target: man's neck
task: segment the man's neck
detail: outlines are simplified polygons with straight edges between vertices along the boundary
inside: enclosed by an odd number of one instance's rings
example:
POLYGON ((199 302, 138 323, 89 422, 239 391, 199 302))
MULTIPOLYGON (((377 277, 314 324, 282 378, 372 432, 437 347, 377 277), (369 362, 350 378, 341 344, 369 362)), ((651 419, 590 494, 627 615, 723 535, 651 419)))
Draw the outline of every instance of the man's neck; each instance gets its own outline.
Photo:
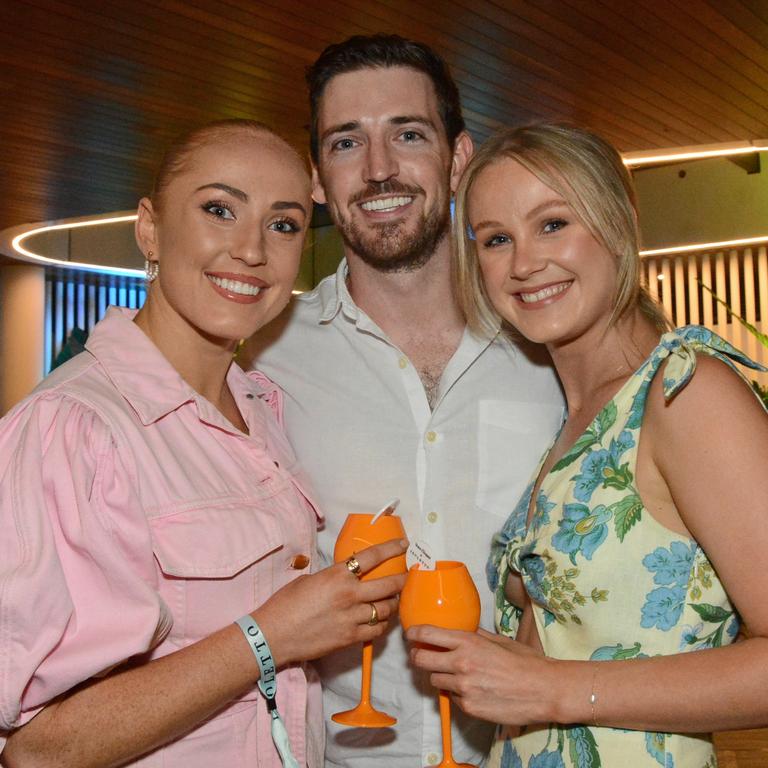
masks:
POLYGON ((393 340, 403 336, 412 336, 417 329, 423 329, 426 336, 435 330, 463 330, 464 322, 453 293, 450 269, 450 247, 447 239, 440 244, 430 260, 423 266, 413 271, 395 272, 383 272, 369 265, 353 252, 345 249, 349 268, 348 289, 355 303, 393 340))
POLYGON ((410 272, 385 273, 372 268, 353 253, 347 253, 349 269, 348 287, 354 301, 384 332, 390 340, 409 358, 420 375, 430 406, 434 406, 438 397, 440 380, 445 367, 459 346, 464 330, 465 324, 452 290, 450 266, 450 246, 447 238, 423 267, 410 272))

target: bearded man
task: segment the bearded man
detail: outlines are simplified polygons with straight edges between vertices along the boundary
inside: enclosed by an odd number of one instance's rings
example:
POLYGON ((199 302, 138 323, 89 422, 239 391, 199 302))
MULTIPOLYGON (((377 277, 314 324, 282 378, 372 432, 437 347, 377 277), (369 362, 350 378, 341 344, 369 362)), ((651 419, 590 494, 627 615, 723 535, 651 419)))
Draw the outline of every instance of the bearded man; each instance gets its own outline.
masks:
MULTIPOLYGON (((482 627, 493 629, 493 600, 483 578, 490 542, 516 504, 535 465, 562 419, 562 396, 546 354, 521 348, 502 335, 481 339, 468 331, 453 294, 451 277, 450 198, 474 149, 461 114, 458 90, 441 58, 425 45, 393 36, 353 37, 326 49, 309 71, 313 200, 325 204, 344 241, 344 257, 335 274, 302 296, 249 349, 253 364, 273 379, 284 391, 285 425, 300 462, 309 473, 326 519, 318 538, 321 558, 331 562, 334 542, 349 512, 375 512, 395 496, 409 539, 422 541, 435 558, 465 561, 482 595, 482 627)), ((360 696, 360 652, 338 653, 319 661, 328 727, 326 766, 410 768, 439 762, 440 728, 435 689, 408 664, 407 648, 396 621, 375 649, 373 704, 399 720, 392 729, 346 729, 329 720, 332 713, 353 708, 360 696)), ((492 733, 488 724, 467 719, 454 709, 454 755, 458 761, 477 764, 487 751, 492 733)))

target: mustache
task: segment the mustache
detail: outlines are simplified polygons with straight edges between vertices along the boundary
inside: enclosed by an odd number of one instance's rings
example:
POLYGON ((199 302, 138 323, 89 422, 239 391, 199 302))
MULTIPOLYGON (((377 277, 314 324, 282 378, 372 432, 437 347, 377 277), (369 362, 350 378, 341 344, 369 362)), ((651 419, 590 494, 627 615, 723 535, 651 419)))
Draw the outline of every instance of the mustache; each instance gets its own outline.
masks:
POLYGON ((381 182, 369 182, 366 187, 350 196, 348 203, 351 205, 367 199, 383 195, 416 195, 424 193, 424 189, 417 185, 410 185, 404 184, 396 180, 388 180, 381 182))

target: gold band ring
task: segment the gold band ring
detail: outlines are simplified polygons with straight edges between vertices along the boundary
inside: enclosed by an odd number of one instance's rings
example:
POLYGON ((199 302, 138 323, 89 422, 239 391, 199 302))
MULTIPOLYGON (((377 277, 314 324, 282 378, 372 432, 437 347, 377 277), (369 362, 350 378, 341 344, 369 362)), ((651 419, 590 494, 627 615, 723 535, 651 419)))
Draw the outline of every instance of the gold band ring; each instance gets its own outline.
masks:
POLYGON ((354 575, 359 579, 362 574, 360 565, 354 554, 345 561, 346 568, 354 575))
POLYGON ((376 608, 375 603, 371 602, 370 604, 371 608, 371 615, 367 623, 371 626, 378 624, 379 620, 378 612, 376 608))

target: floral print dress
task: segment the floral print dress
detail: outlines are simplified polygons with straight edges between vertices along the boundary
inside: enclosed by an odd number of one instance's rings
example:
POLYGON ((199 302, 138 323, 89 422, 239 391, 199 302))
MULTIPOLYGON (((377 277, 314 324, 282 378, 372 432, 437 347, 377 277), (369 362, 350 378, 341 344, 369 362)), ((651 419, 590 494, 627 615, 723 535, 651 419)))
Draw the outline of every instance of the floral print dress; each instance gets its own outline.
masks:
MULTIPOLYGON (((696 353, 718 357, 736 370, 731 360, 760 368, 719 337, 703 327, 689 326, 664 334, 658 347, 595 418, 564 457, 557 462, 541 484, 529 527, 526 523, 533 487, 533 482, 495 540, 488 566, 489 583, 496 593, 496 622, 499 633, 515 637, 520 612, 505 599, 504 588, 510 570, 520 573, 532 603, 537 629, 545 654, 553 658, 587 660, 633 659, 716 647, 733 642, 739 630, 739 619, 707 556, 695 540, 667 529, 646 511, 635 484, 637 453, 647 393, 655 374, 663 367, 663 390, 667 401, 683 388, 696 370, 696 353)), ((552 725, 530 728, 515 738, 502 726, 499 730, 487 764, 493 768, 587 768, 627 766, 634 768, 714 768, 716 760, 709 736, 644 732, 603 727, 552 725)))

